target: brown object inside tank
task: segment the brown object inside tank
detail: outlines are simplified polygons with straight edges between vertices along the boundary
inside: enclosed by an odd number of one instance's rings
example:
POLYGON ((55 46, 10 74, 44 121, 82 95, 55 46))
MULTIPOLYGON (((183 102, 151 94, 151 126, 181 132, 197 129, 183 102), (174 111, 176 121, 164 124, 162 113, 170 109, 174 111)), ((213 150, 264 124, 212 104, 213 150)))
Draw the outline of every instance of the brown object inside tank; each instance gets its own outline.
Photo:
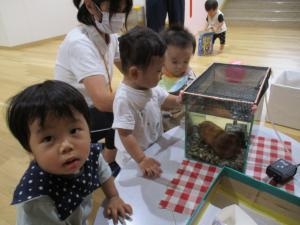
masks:
POLYGON ((235 156, 241 152, 242 145, 242 141, 239 135, 238 135, 234 133, 228 133, 223 130, 223 129, 212 122, 208 121, 206 121, 199 124, 198 129, 199 134, 202 139, 206 144, 210 145, 213 149, 215 154, 219 156, 220 158, 227 159, 231 158, 235 156))

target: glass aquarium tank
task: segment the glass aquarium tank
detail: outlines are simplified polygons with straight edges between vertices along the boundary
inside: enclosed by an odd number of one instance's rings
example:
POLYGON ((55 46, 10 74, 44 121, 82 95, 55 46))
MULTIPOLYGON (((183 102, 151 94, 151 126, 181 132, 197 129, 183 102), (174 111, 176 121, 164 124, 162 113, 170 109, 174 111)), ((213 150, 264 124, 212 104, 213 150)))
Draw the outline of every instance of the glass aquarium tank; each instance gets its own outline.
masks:
POLYGON ((268 87, 268 81, 271 73, 271 69, 267 67, 258 67, 254 66, 214 63, 209 68, 184 90, 183 100, 185 108, 185 152, 187 158, 208 163, 222 167, 227 166, 240 171, 244 171, 248 154, 248 150, 254 117, 254 113, 253 106, 258 104, 268 87))

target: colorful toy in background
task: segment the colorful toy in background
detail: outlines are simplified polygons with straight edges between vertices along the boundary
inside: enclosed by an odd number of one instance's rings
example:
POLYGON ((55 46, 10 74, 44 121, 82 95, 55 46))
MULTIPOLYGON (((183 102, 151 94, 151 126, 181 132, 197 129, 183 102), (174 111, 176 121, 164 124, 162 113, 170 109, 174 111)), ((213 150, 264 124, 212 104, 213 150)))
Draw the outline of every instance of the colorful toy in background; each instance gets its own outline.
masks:
POLYGON ((198 44, 198 54, 199 56, 208 55, 212 54, 213 50, 213 40, 214 32, 200 32, 200 34, 198 44))

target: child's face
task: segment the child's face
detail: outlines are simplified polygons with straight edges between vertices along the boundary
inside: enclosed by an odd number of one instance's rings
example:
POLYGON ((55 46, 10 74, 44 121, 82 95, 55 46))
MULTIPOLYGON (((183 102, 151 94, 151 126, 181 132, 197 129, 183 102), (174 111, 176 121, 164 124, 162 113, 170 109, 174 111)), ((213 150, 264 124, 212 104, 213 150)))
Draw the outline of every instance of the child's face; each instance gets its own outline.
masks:
POLYGON ((212 9, 207 12, 209 17, 214 17, 216 15, 217 11, 217 9, 215 10, 212 9))
POLYGON ((150 64, 146 70, 139 70, 138 75, 135 80, 135 83, 138 88, 143 89, 149 89, 154 87, 157 86, 157 85, 161 78, 162 73, 162 69, 164 62, 164 57, 159 57, 155 56, 154 58, 153 56, 150 64))
POLYGON ((177 77, 181 77, 187 70, 188 69, 190 60, 193 54, 193 47, 191 46, 186 48, 182 48, 171 45, 169 45, 166 52, 165 69, 172 73, 173 75, 177 77))
POLYGON ((40 126, 40 120, 38 119, 34 120, 33 123, 29 125, 30 135, 29 144, 35 160, 42 169, 50 173, 60 175, 66 175, 78 173, 88 157, 90 149, 90 137, 88 124, 82 114, 76 111, 73 111, 74 118, 58 118, 51 114, 47 116, 43 127, 40 126))

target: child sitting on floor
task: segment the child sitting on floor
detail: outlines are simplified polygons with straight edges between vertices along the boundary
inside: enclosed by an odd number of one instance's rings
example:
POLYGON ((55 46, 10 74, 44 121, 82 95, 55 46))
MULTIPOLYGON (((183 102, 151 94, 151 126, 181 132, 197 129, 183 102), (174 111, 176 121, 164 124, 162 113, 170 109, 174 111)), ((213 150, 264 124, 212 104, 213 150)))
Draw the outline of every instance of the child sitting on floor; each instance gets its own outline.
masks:
POLYGON ((213 45, 218 37, 220 40, 220 51, 224 51, 223 50, 225 46, 226 37, 226 33, 227 29, 223 14, 218 8, 218 1, 216 0, 207 0, 205 3, 205 8, 208 14, 206 19, 207 23, 207 25, 206 30, 215 32, 214 36, 213 37, 213 45))
MULTIPOLYGON (((192 70, 189 66, 190 61, 195 52, 196 46, 196 41, 193 35, 186 29, 182 27, 178 26, 174 26, 167 29, 161 33, 161 36, 166 43, 167 44, 167 48, 165 56, 165 64, 163 68, 163 75, 161 80, 158 85, 171 94, 178 95, 180 91, 193 81, 196 77, 192 70)), ((182 118, 183 118, 184 112, 183 108, 181 107, 167 112, 163 112, 163 126, 165 131, 170 129, 179 125, 182 118)))
POLYGON ((161 171, 159 162, 152 158, 147 157, 144 152, 149 146, 156 142, 163 132, 161 112, 161 107, 171 108, 180 105, 180 97, 171 95, 160 87, 156 87, 161 78, 161 74, 164 61, 164 57, 166 46, 164 42, 157 33, 148 28, 140 27, 135 27, 126 34, 119 38, 119 42, 122 70, 124 77, 123 81, 117 91, 113 105, 114 119, 113 128, 117 130, 116 135, 116 145, 118 150, 118 154, 122 154, 121 159, 123 162, 129 159, 128 153, 138 164, 144 175, 148 177, 156 177, 160 175, 161 171))
POLYGON ((125 217, 127 213, 132 214, 132 208, 120 198, 114 184, 110 169, 100 154, 100 146, 96 144, 90 144, 89 115, 88 107, 82 95, 74 87, 59 81, 45 81, 45 82, 31 86, 22 91, 10 100, 7 112, 7 122, 10 130, 33 159, 23 176, 15 191, 12 203, 17 207, 17 225, 47 224, 66 225, 64 224, 81 225, 88 224, 87 220, 92 208, 92 193, 101 186, 108 200, 105 211, 106 217, 112 218, 116 225, 119 216, 125 217))

